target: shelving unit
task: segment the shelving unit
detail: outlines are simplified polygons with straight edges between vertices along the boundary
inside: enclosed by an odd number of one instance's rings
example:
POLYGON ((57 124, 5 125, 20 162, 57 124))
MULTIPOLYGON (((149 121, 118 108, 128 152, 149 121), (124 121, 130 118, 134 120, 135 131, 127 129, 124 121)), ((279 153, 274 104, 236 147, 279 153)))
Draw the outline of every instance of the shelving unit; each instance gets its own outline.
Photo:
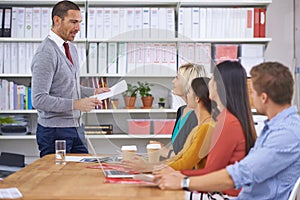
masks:
MULTIPOLYGON (((170 135, 130 135, 124 134, 125 127, 127 123, 126 119, 135 118, 139 119, 146 118, 150 119, 155 118, 160 119, 164 118, 171 119, 176 117, 176 109, 139 109, 139 103, 136 109, 98 110, 94 110, 89 113, 84 113, 83 119, 88 123, 103 124, 108 123, 113 124, 115 132, 113 135, 87 135, 87 138, 92 140, 97 152, 104 153, 110 153, 119 149, 122 144, 137 144, 140 152, 145 152, 145 145, 150 140, 158 140, 166 143, 170 141, 170 135)), ((86 17, 86 30, 88 29, 87 20, 88 8, 93 7, 167 7, 175 8, 175 19, 178 20, 178 11, 180 7, 226 7, 267 7, 273 0, 216 0, 212 1, 202 0, 154 0, 150 1, 142 0, 74 0, 80 7, 85 9, 86 17)), ((128 38, 116 37, 108 39, 102 38, 90 39, 87 37, 73 41, 78 44, 84 43, 87 48, 92 43, 114 42, 119 43, 123 42, 128 43, 176 43, 176 44, 192 42, 196 43, 227 44, 238 44, 245 43, 254 44, 258 43, 267 45, 272 39, 267 37, 263 38, 207 38, 203 39, 199 38, 128 38)), ((35 135, 22 135, 18 136, 0 136, 0 151, 6 151, 25 154, 28 163, 33 161, 38 157, 38 153, 35 135)), ((133 74, 120 75, 118 74, 103 75, 111 82, 115 83, 124 78, 128 83, 134 83, 138 80, 153 82, 160 87, 154 88, 160 90, 155 101, 157 101, 158 97, 163 94, 169 98, 169 94, 172 87, 173 74, 156 75, 142 74, 137 75, 133 74)), ((29 1, 11 0, 1 0, 0 7, 8 6, 37 7, 52 6, 58 1, 50 0, 33 0, 29 1)), ((35 132, 37 116, 37 110, 0 110, 0 114, 18 114, 27 115, 30 120, 31 132, 35 132)), ((31 74, 0 74, 0 79, 12 80, 22 84, 29 85, 31 74)), ((43 42, 42 38, 0 38, 0 43, 27 43, 29 42, 36 43, 43 42)), ((96 77, 100 74, 85 74, 81 77, 96 77)), ((175 21, 176 27, 178 23, 175 21)))

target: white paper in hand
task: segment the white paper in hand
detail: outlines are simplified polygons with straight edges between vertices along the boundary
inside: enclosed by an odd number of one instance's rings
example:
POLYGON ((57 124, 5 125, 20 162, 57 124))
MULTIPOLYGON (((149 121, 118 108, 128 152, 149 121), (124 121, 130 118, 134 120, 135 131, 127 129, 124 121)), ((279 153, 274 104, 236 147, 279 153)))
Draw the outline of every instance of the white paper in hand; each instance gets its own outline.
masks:
POLYGON ((128 88, 127 89, 127 84, 125 80, 123 80, 121 81, 110 88, 110 91, 108 92, 103 93, 91 96, 89 97, 91 98, 95 98, 95 97, 100 101, 104 99, 109 98, 111 97, 119 94, 126 91, 128 88))

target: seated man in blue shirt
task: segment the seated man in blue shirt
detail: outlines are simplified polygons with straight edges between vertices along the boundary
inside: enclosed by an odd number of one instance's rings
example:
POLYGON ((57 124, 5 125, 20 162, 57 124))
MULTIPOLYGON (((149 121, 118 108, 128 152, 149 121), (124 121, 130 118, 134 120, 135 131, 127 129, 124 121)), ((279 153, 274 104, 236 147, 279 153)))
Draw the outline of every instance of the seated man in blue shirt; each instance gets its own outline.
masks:
POLYGON ((164 174, 156 175, 157 183, 161 189, 186 189, 192 191, 221 191, 232 188, 243 188, 237 198, 246 200, 253 199, 288 199, 295 183, 300 175, 300 118, 297 112, 297 108, 291 105, 294 83, 292 75, 288 68, 277 62, 266 62, 253 67, 251 71, 252 81, 251 85, 253 102, 258 112, 267 116, 268 120, 265 121, 265 125, 254 146, 243 160, 218 171, 201 176, 190 177, 186 177, 178 172, 167 169, 164 174))

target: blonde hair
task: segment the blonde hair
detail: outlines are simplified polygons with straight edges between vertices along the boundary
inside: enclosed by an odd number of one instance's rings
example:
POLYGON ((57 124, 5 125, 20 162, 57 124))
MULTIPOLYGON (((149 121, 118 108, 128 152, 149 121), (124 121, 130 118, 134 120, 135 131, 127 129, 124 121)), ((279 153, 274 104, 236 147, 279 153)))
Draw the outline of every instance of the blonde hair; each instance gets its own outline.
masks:
POLYGON ((192 80, 197 77, 207 77, 207 74, 204 66, 202 65, 191 63, 186 63, 188 64, 181 65, 178 70, 179 72, 183 77, 186 81, 187 83, 185 89, 185 90, 186 95, 191 85, 192 80))

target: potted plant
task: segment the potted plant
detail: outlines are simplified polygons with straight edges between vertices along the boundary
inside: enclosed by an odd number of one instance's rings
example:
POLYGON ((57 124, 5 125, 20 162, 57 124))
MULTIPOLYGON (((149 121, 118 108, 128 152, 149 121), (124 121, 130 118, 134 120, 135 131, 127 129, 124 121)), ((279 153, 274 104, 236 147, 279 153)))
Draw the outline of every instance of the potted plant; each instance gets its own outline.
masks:
POLYGON ((142 108, 147 109, 151 108, 152 106, 153 101, 154 97, 151 94, 151 86, 153 86, 153 85, 147 82, 137 82, 138 84, 138 90, 142 100, 143 106, 142 108))
POLYGON ((125 108, 130 109, 136 108, 135 107, 136 96, 138 91, 138 87, 135 85, 129 84, 129 83, 127 84, 128 88, 127 91, 123 92, 122 94, 124 98, 125 106, 125 108))
POLYGON ((10 124, 15 122, 15 120, 11 117, 10 116, 4 117, 0 116, 0 126, 3 124, 10 124))
POLYGON ((158 106, 161 110, 162 109, 165 107, 165 98, 161 97, 159 99, 158 106))

